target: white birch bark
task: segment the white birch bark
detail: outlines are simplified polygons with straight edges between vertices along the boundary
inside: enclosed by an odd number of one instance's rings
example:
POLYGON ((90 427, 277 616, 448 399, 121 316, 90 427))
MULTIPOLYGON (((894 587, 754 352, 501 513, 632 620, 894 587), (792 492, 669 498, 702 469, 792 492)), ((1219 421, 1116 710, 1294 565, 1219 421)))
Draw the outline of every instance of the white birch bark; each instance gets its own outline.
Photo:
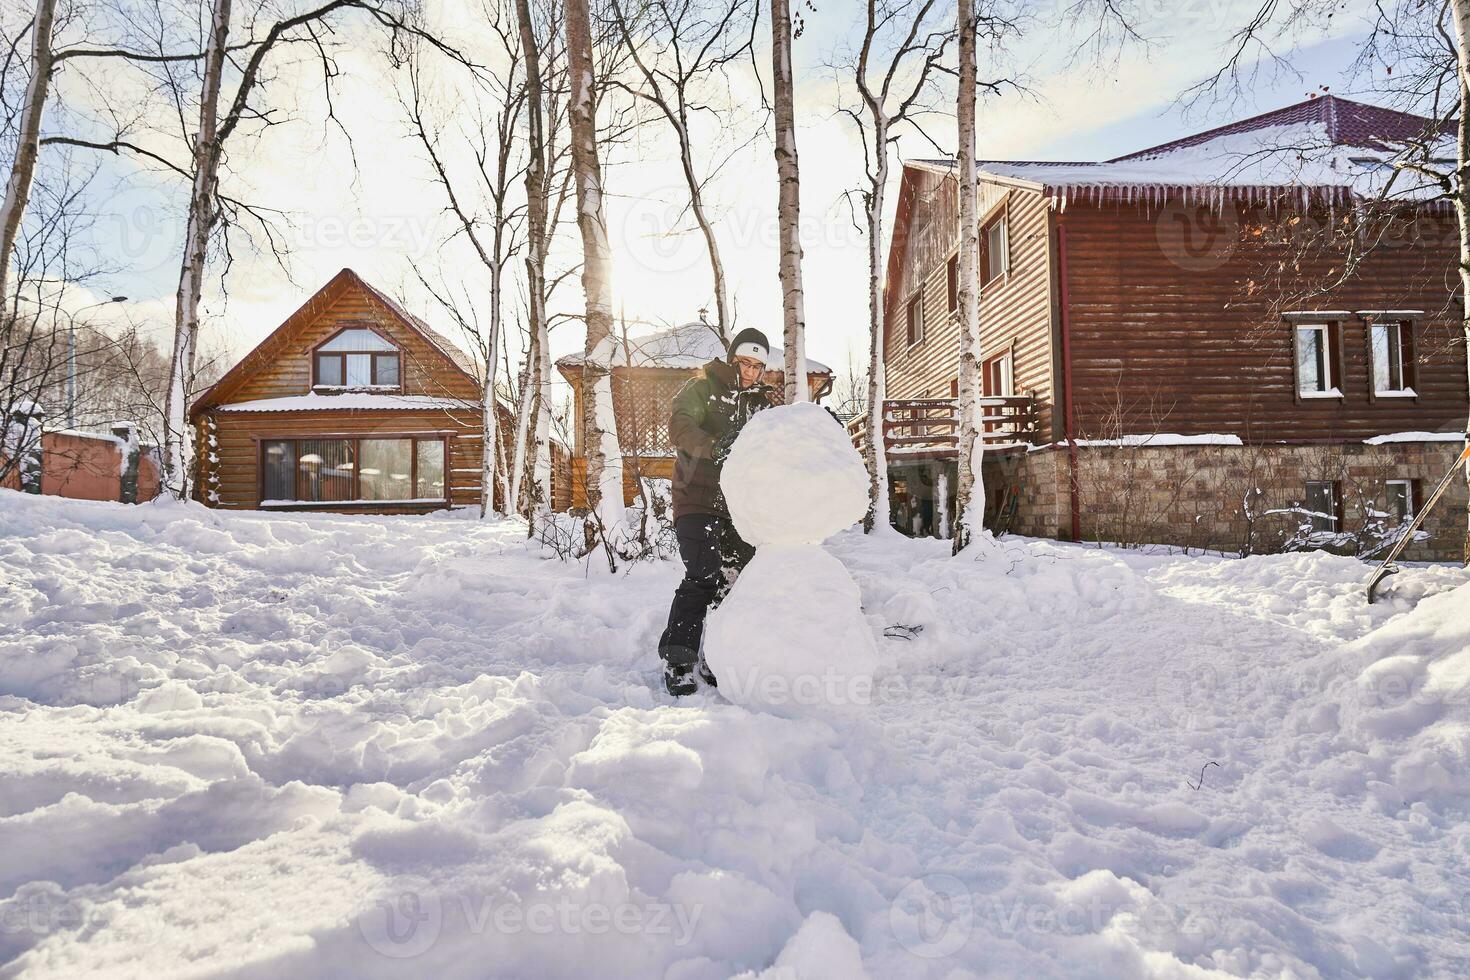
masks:
POLYGON ((541 493, 540 511, 544 514, 551 511, 553 487, 552 450, 550 436, 551 413, 546 395, 551 376, 551 364, 546 324, 543 317, 540 327, 539 356, 536 363, 533 420, 534 446, 534 462, 532 470, 532 480, 541 493))
POLYGON ((21 223, 29 200, 40 143, 40 131, 52 76, 54 61, 52 38, 56 0, 37 0, 33 25, 31 73, 20 111, 18 140, 14 164, 6 185, 5 197, 0 209, 0 297, 8 296, 11 259, 21 223))
MULTIPOLYGON (((1470 0, 1449 0, 1454 25, 1459 95, 1459 109, 1457 123, 1457 160, 1454 204, 1458 228, 1459 279, 1462 298, 1462 331, 1466 341, 1467 383, 1470 383, 1470 180, 1470 122, 1466 117, 1470 109, 1470 0)), ((1467 529, 1464 541, 1463 558, 1470 564, 1470 512, 1467 512, 1467 529)), ((1466 432, 1470 434, 1470 419, 1467 419, 1466 432)), ((1470 467, 1465 474, 1470 481, 1470 467)))
POLYGON ((957 554, 982 533, 985 497, 982 473, 983 441, 979 410, 981 349, 978 310, 978 266, 979 252, 976 173, 976 29, 973 0, 958 0, 959 79, 958 84, 958 178, 960 234, 958 300, 960 324, 959 432, 954 550, 957 554))
POLYGON ((180 278, 176 299, 175 337, 170 362, 168 389, 165 398, 164 441, 164 479, 169 491, 180 499, 187 499, 192 442, 186 420, 188 391, 192 383, 199 328, 198 311, 206 263, 209 238, 218 217, 215 199, 218 178, 219 148, 217 137, 218 103, 231 14, 231 0, 214 0, 210 34, 204 60, 204 81, 201 94, 199 128, 193 143, 193 183, 190 195, 180 278))
POLYGON ((533 327, 529 332, 530 344, 518 381, 515 422, 507 490, 505 499, 506 513, 512 515, 519 513, 521 502, 520 494, 526 475, 526 455, 534 404, 532 388, 537 353, 535 332, 533 327))
POLYGON ((775 157, 778 175, 779 273, 782 288, 785 394, 787 404, 810 400, 804 333, 804 305, 801 264, 799 174, 795 134, 793 80, 791 57, 791 24, 789 0, 771 0, 773 43, 773 69, 775 144, 775 157))
POLYGON ((870 532, 886 533, 891 529, 891 520, 884 426, 885 422, 886 380, 884 353, 884 317, 882 284, 882 223, 886 186, 889 172, 887 119, 880 107, 873 111, 875 159, 874 176, 867 198, 866 216, 869 246, 869 268, 870 346, 867 411, 868 421, 865 454, 870 477, 870 532))
POLYGON ((602 179, 597 144, 591 35, 586 0, 567 0, 564 11, 570 92, 571 148, 577 198, 577 219, 583 246, 582 283, 586 301, 586 330, 583 393, 584 412, 583 423, 588 505, 608 535, 624 523, 622 460, 612 402, 611 367, 613 349, 611 259, 604 209, 602 179))
POLYGON ((499 261, 501 230, 502 225, 497 224, 494 261, 489 262, 490 284, 489 335, 486 342, 482 392, 482 429, 480 517, 486 519, 494 514, 494 498, 499 450, 499 434, 498 401, 496 392, 499 336, 501 327, 501 312, 503 269, 499 261))
POLYGON ((548 379, 543 372, 547 328, 545 306, 545 285, 547 205, 546 158, 541 55, 534 29, 529 0, 516 0, 516 12, 526 73, 526 95, 528 158, 524 179, 527 199, 527 251, 526 260, 530 345, 517 416, 517 432, 507 513, 519 513, 519 497, 524 480, 528 440, 530 445, 532 485, 539 487, 544 507, 550 507, 550 469, 549 454, 543 471, 541 455, 545 452, 550 418, 545 414, 542 393, 548 379))

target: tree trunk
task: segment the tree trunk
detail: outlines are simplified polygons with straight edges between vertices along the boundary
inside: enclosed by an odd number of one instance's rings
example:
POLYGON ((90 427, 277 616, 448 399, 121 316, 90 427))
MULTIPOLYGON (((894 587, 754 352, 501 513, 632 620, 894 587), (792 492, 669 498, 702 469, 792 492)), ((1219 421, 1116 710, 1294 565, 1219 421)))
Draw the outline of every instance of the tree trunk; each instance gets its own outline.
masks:
POLYGON ((10 264, 21 221, 27 207, 39 151, 40 130, 53 69, 52 35, 56 0, 37 0, 33 31, 31 75, 20 111, 18 140, 13 168, 8 181, 0 217, 0 303, 8 296, 10 264))
POLYGON ((679 118, 675 124, 679 140, 681 163, 689 191, 691 210, 704 237, 711 266, 718 327, 722 338, 728 343, 732 337, 728 308, 725 274, 713 228, 706 214, 700 185, 695 173, 687 124, 681 104, 679 118))
POLYGON ((550 436, 551 413, 546 396, 551 376, 551 364, 546 324, 543 319, 540 329, 539 350, 534 376, 535 383, 532 423, 532 429, 534 433, 532 479, 533 484, 541 493, 540 511, 546 513, 552 509, 553 480, 552 451, 550 436))
POLYGON ((875 169, 869 190, 866 215, 869 244, 870 359, 867 400, 868 421, 865 454, 870 477, 869 531, 888 532, 891 524, 884 424, 884 403, 886 399, 886 378, 884 356, 884 310, 882 284, 882 224, 886 185, 889 173, 887 119, 881 107, 873 105, 875 169))
POLYGON ((983 443, 979 414, 981 348, 978 311, 978 265, 979 253, 976 172, 976 31, 973 0, 958 0, 959 79, 958 84, 958 182, 960 237, 958 299, 960 330, 959 427, 956 517, 954 528, 954 552, 959 553, 982 532, 985 496, 982 473, 983 443))
POLYGON ((565 6, 565 24, 570 90, 571 151, 577 198, 577 218, 583 246, 582 283, 586 301, 586 332, 583 375, 583 424, 588 505, 606 534, 624 523, 622 463, 615 422, 610 373, 613 352, 611 258, 605 219, 602 181, 597 142, 591 36, 586 0, 568 0, 565 6))
POLYGON ((547 337, 545 302, 545 274, 547 241, 546 152, 544 126, 544 101, 540 52, 535 34, 529 0, 516 0, 516 9, 526 73, 526 98, 528 125, 528 156, 525 178, 527 202, 527 254, 526 261, 530 341, 526 374, 527 382, 519 408, 514 495, 519 497, 528 438, 531 442, 531 482, 541 489, 543 506, 549 506, 551 493, 549 457, 543 473, 542 455, 546 448, 550 420, 545 414, 542 393, 548 378, 543 374, 547 337))
POLYGON ((799 215, 799 173, 795 132, 789 0, 771 0, 773 40, 773 69, 775 140, 775 158, 778 172, 779 274, 782 288, 785 390, 787 404, 810 399, 804 341, 804 305, 801 265, 802 256, 799 215))
MULTIPOLYGON (((1470 109, 1470 0, 1450 0, 1455 30, 1459 100, 1457 127, 1457 163, 1454 201, 1458 227, 1459 261, 1459 277, 1462 300, 1462 330, 1466 345, 1467 369, 1467 382, 1470 382, 1470 178, 1470 129, 1470 120, 1466 117, 1470 109)), ((1470 513, 1467 513, 1467 527, 1462 558, 1470 564, 1470 513)), ((1467 419, 1466 432, 1470 439, 1470 419, 1467 419)), ((1470 481, 1470 467, 1467 467, 1467 481, 1470 481)))
POLYGON ((204 62, 204 82, 201 94, 199 125, 193 148, 193 183, 190 196, 180 279, 177 293, 175 335, 169 370, 169 383, 165 398, 164 451, 165 480, 170 492, 180 499, 188 499, 191 440, 187 425, 187 399, 192 382, 199 327, 198 312, 210 236, 218 217, 215 199, 220 155, 217 134, 218 102, 231 13, 231 0, 215 0, 210 34, 204 62))
POLYGON ((505 505, 507 515, 519 514, 521 505, 521 492, 526 476, 526 455, 534 404, 532 385, 537 355, 536 336, 533 327, 529 334, 530 344, 520 375, 515 420, 515 427, 505 505))
POLYGON ((503 270, 499 260, 503 224, 498 224, 495 232, 494 259, 490 264, 490 326, 485 348, 486 352, 481 396, 482 400, 481 486, 480 517, 485 520, 495 512, 494 500, 498 458, 498 402, 496 388, 501 310, 503 270))

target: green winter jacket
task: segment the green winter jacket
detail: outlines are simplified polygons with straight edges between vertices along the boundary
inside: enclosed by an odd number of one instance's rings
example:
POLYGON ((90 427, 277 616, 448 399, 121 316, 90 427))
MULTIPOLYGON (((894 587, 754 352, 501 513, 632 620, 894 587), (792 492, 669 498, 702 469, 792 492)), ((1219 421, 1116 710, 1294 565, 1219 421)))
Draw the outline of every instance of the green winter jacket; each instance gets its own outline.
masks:
POLYGON ((690 515, 709 515, 728 516, 728 510, 719 489, 720 465, 713 458, 716 445, 725 434, 742 426, 751 415, 771 404, 767 394, 772 390, 763 386, 743 391, 737 390, 738 376, 734 367, 724 360, 712 360, 705 365, 700 374, 685 384, 673 399, 670 426, 670 438, 677 451, 673 483, 673 502, 675 518, 690 515))

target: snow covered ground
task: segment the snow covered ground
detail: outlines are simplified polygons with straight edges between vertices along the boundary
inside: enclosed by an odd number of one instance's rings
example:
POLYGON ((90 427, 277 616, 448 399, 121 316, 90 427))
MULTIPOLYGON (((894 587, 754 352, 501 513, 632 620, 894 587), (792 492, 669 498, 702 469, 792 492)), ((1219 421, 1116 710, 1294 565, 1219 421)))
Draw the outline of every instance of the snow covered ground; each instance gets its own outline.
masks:
POLYGON ((1467 976, 1470 965, 1470 584, 1460 568, 1418 567, 1395 577, 1391 602, 1364 604, 1365 565, 1321 553, 1240 560, 1145 555, 1013 538, 979 561, 949 559, 945 543, 841 535, 827 546, 856 578, 884 662, 870 706, 855 707, 826 691, 784 715, 748 711, 707 693, 676 704, 660 690, 654 646, 679 569, 670 562, 616 574, 547 558, 510 522, 214 512, 173 504, 127 507, 0 493, 0 976, 723 977, 748 971, 774 977, 1467 976))

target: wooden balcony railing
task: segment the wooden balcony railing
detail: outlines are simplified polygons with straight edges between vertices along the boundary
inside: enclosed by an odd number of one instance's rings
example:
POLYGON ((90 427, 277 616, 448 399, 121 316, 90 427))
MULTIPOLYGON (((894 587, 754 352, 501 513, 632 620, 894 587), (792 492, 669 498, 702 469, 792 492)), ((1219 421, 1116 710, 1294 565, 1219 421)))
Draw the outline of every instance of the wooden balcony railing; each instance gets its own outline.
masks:
MULTIPOLYGON (((956 455, 959 438, 958 403, 956 399, 894 399, 885 401, 883 427, 886 451, 897 455, 943 457, 956 455)), ((980 402, 984 442, 987 448, 1032 443, 1035 433, 1034 399, 1030 396, 981 397, 980 402)), ((846 426, 855 446, 861 449, 867 430, 867 414, 849 420, 846 426)))

